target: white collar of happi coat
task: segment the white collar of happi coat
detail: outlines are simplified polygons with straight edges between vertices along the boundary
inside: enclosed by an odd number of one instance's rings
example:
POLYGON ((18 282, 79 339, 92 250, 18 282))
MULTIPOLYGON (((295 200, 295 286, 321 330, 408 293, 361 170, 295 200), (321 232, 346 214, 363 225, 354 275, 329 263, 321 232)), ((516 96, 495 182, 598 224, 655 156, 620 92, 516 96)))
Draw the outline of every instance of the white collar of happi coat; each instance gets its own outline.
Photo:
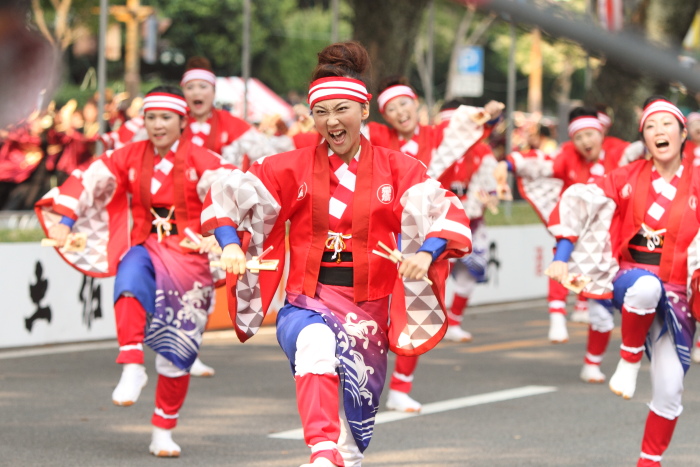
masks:
MULTIPOLYGON (((357 177, 349 171, 349 166, 347 163, 343 162, 339 168, 334 172, 339 181, 339 183, 349 188, 352 187, 350 190, 354 192, 355 179, 357 177), (343 184, 343 179, 345 176, 347 179, 343 184), (353 183, 347 183, 351 181, 353 183)), ((361 151, 361 145, 353 158, 359 162, 360 155, 361 151)), ((328 158, 335 154, 332 150, 329 144, 328 149, 328 158)))
POLYGON ((173 167, 173 162, 168 159, 168 155, 172 153, 172 155, 176 153, 179 146, 179 140, 177 140, 171 147, 168 154, 167 152, 165 156, 159 156, 156 151, 156 155, 161 159, 155 164, 154 169, 159 170, 167 175, 173 167))
POLYGON ((151 194, 153 195, 157 193, 172 170, 174 166, 174 156, 179 146, 179 139, 171 147, 168 153, 159 160, 154 166, 153 175, 151 181, 151 194), (168 158, 172 153, 172 157, 168 158))
MULTIPOLYGON (((347 206, 351 203, 354 193, 356 181, 356 175, 350 168, 349 164, 343 162, 334 172, 339 181, 338 185, 329 200, 329 210, 330 220, 328 233, 329 237, 326 243, 326 247, 334 250, 333 260, 338 253, 346 248, 345 240, 350 239, 353 235, 333 231, 338 228, 338 224, 346 211, 347 206)), ((361 151, 361 145, 353 158, 359 163, 359 159, 361 151)), ((331 157, 334 153, 331 151, 329 146, 328 156, 331 157)), ((355 164, 356 171, 358 164, 355 164)))
POLYGON ((160 156, 156 150, 156 156, 161 157, 161 160, 165 159, 168 155, 170 153, 171 153, 175 154, 177 151, 179 147, 179 139, 175 141, 169 150, 169 153, 165 153, 167 154, 164 156, 160 156))
POLYGON ((211 125, 208 121, 202 122, 194 121, 190 123, 190 127, 191 131, 195 134, 200 133, 207 135, 209 135, 211 131, 211 125))
POLYGON ((399 143, 401 144, 400 151, 405 154, 410 155, 415 157, 418 153, 419 146, 418 145, 414 138, 420 133, 420 127, 421 126, 417 125, 414 132, 414 137, 407 141, 400 136, 399 137, 399 143))
MULTIPOLYGON (((659 176, 659 177, 652 181, 653 190, 657 193, 663 193, 666 198, 673 200, 675 196, 677 190, 672 183, 666 181, 663 177, 659 176)), ((681 164, 678 169, 674 176, 675 177, 681 178, 683 171, 685 165, 681 164)), ((652 166, 652 172, 657 172, 656 168, 652 166)))

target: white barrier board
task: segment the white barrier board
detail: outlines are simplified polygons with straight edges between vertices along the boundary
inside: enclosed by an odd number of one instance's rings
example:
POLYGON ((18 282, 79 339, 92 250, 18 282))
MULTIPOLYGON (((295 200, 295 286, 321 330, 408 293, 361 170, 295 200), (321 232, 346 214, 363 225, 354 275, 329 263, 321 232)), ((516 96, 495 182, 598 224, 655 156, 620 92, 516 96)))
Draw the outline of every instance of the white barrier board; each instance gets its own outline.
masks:
MULTIPOLYGON (((477 285, 469 301, 469 305, 476 305, 518 301, 546 297, 548 279, 543 272, 552 260, 552 250, 555 244, 554 238, 550 236, 542 224, 530 225, 487 227, 490 256, 489 265, 489 282, 477 285)), ((451 304, 453 296, 452 278, 447 283, 446 303, 451 304)))
POLYGON ((98 340, 115 338, 116 334, 113 307, 113 293, 114 279, 94 279, 86 277, 62 260, 53 248, 43 248, 37 243, 1 243, 0 248, 1 265, 0 272, 0 286, 2 293, 0 336, 0 348, 98 340))
MULTIPOLYGON (((0 348, 19 347, 116 338, 113 302, 114 279, 88 279, 63 261, 53 248, 43 248, 37 243, 0 243, 0 256, 2 263, 0 270, 0 289, 2 296, 0 335, 0 348)), ((551 260, 554 241, 542 225, 488 228, 491 258, 489 282, 477 285, 469 305, 497 303, 545 297, 547 292, 547 277, 542 273, 551 260)), ((453 295, 451 278, 447 285, 446 303, 451 303, 453 295)))

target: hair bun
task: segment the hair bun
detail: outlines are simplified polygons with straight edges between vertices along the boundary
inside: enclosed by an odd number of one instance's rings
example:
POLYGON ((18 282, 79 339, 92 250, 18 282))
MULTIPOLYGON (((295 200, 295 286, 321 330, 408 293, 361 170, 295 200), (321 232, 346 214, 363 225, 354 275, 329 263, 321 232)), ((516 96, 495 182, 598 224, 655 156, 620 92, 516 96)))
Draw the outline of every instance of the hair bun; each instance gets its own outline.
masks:
POLYGON ((204 69, 213 72, 213 70, 210 62, 207 58, 199 56, 194 56, 187 59, 185 70, 187 71, 193 69, 204 69))
POLYGON ((358 42, 353 41, 331 44, 318 53, 318 64, 313 74, 313 80, 326 77, 337 76, 343 76, 363 80, 370 67, 370 60, 369 55, 365 48, 358 42))

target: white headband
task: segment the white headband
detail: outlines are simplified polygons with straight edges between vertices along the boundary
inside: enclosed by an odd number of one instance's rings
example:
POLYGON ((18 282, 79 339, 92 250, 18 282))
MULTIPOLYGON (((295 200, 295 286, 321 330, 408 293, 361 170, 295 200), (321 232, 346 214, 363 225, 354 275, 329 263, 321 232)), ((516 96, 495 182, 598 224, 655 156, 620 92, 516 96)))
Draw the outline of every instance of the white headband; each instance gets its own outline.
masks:
POLYGON ((688 114, 687 118, 687 122, 688 124, 695 121, 700 121, 700 113, 696 112, 692 112, 688 114))
POLYGON ((180 86, 184 86, 188 82, 194 80, 202 80, 208 82, 214 86, 215 86, 216 82, 216 76, 211 71, 204 69, 190 69, 184 73, 183 77, 181 81, 180 86))
POLYGON ((145 96, 143 103, 143 112, 145 113, 150 110, 165 110, 174 112, 182 116, 187 115, 188 109, 185 99, 174 94, 166 93, 150 93, 145 96))
POLYGON ((606 114, 602 112, 597 112, 597 117, 605 128, 609 128, 611 126, 612 122, 611 118, 606 114))
POLYGON ((642 132, 644 123, 647 118, 654 113, 661 112, 667 112, 673 114, 685 127, 686 119, 678 107, 667 101, 663 100, 657 100, 652 102, 644 109, 639 126, 639 131, 642 132))
POLYGON ((391 99, 401 96, 405 96, 417 99, 416 95, 410 87, 405 85, 394 85, 384 90, 378 97, 378 101, 379 111, 383 113, 386 105, 391 99))
POLYGON ((363 82, 357 79, 342 77, 329 77, 315 80, 311 85, 308 94, 308 102, 311 109, 313 109, 314 105, 320 101, 332 99, 347 99, 362 103, 368 102, 371 99, 372 95, 368 93, 366 88, 363 82))
POLYGON ((598 118, 589 116, 582 117, 578 117, 571 121, 568 127, 568 133, 570 138, 574 137, 575 133, 584 129, 594 129, 602 133, 603 133, 603 126, 601 122, 598 118))

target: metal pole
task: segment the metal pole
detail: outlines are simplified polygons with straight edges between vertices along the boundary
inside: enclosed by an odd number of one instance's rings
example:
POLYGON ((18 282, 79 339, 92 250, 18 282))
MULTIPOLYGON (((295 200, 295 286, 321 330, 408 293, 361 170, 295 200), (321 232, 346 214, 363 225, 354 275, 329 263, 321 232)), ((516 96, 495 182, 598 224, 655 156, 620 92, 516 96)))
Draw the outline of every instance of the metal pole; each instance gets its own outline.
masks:
POLYGON ((336 43, 339 39, 339 0, 332 0, 332 22, 331 39, 331 43, 336 43))
MULTIPOLYGON (((516 36, 516 29, 514 21, 511 19, 509 24, 510 26, 510 36, 511 42, 509 52, 509 56, 507 80, 507 94, 506 109, 507 113, 506 144, 504 154, 507 155, 513 150, 514 114, 516 102, 516 69, 515 58, 516 36)), ((504 215, 506 219, 510 220, 512 216, 512 202, 506 202, 504 206, 504 215)), ((513 179, 510 174, 508 182, 512 190, 513 187, 513 179)))
POLYGON ((509 51, 509 55, 507 79, 507 99, 506 103, 507 121, 505 154, 509 154, 513 150, 512 142, 514 122, 514 114, 516 98, 516 73, 515 56, 516 30, 515 23, 511 20, 509 24, 510 26, 510 36, 511 42, 509 51))
POLYGON ((434 85, 434 37, 435 15, 435 0, 430 0, 429 7, 428 38, 427 63, 428 82, 429 84, 425 91, 426 105, 427 103, 429 121, 432 122, 433 115, 434 99, 433 91, 434 85))
POLYGON ((243 42, 242 61, 242 75, 244 86, 243 119, 248 121, 248 81, 250 77, 250 35, 251 13, 251 0, 244 0, 243 4, 244 8, 243 42))
MULTIPOLYGON (((100 0, 98 54, 97 87, 98 85, 98 133, 101 137, 105 132, 105 122, 103 117, 105 108, 106 74, 106 38, 107 20, 109 9, 109 0, 100 0)), ((96 150, 97 154, 101 154, 104 148, 101 139, 97 139, 96 150)))
MULTIPOLYGON (((588 50, 586 50, 586 62, 584 80, 584 86, 586 93, 591 89, 592 81, 592 71, 590 54, 588 50)), ((593 18, 594 14, 593 9, 593 0, 586 0, 586 12, 589 18, 593 18)))

